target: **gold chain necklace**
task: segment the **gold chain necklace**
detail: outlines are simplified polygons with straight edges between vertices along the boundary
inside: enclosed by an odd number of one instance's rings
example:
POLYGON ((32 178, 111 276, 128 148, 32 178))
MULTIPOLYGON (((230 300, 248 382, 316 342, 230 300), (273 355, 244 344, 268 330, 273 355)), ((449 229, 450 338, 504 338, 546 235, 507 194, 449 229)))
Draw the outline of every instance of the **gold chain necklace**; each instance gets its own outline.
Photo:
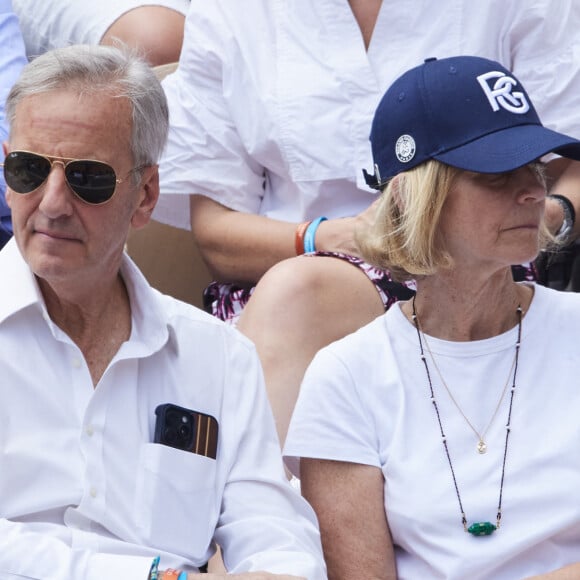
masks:
POLYGON ((518 321, 518 331, 515 346, 515 358, 511 391, 506 427, 506 432, 501 475, 498 505, 495 525, 490 522, 475 522, 468 527, 467 520, 461 499, 459 489, 448 446, 447 441, 435 395, 426 356, 423 347, 422 333, 416 311, 415 295, 412 300, 412 319, 417 332, 421 359, 424 365, 429 386, 430 396, 436 415, 443 445, 450 469, 455 490, 461 514, 462 525, 465 531, 475 536, 484 536, 492 534, 495 530, 499 529, 502 515, 502 506, 503 490, 509 438, 511 430, 511 420, 515 391, 522 331, 522 321, 523 311, 519 304, 516 310, 518 321))
POLYGON ((429 343, 426 336, 422 330, 417 316, 416 322, 432 362, 441 382, 455 406, 473 432, 474 432, 478 440, 476 450, 481 454, 485 454, 487 450, 487 444, 485 441, 485 437, 495 418, 496 417, 510 382, 510 380, 516 364, 517 350, 514 356, 506 381, 495 409, 485 429, 480 433, 469 419, 456 400, 444 379, 431 350, 429 343))

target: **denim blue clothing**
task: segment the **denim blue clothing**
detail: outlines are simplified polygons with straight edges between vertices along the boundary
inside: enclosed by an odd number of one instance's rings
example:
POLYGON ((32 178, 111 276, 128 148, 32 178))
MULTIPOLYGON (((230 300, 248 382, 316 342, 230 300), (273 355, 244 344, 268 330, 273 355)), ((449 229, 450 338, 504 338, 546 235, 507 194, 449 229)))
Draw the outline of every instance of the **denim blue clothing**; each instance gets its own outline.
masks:
MULTIPOLYGON (((0 54, 0 142, 5 142, 8 136, 8 125, 5 113, 5 102, 10 89, 18 77, 23 67, 26 63, 25 49, 19 25, 18 19, 12 10, 11 0, 0 0, 0 41, 1 47, 0 54)), ((10 211, 5 200, 6 185, 4 179, 3 172, 0 172, 0 248, 12 237, 12 227, 10 211)), ((0 149, 0 163, 4 158, 4 152, 0 149)))

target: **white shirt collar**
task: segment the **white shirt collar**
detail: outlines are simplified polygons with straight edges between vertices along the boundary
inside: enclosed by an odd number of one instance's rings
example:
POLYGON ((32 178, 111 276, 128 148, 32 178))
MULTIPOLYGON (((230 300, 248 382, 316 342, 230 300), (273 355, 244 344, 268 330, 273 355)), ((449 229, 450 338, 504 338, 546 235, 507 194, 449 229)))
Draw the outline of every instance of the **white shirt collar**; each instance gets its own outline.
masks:
MULTIPOLYGON (((147 356, 159 350, 169 340, 171 323, 170 319, 161 307, 160 302, 164 297, 151 287, 131 258, 125 254, 122 261, 121 274, 127 288, 131 304, 132 320, 131 338, 122 347, 117 356, 138 357, 147 356)), ((47 323, 51 325, 42 295, 37 280, 22 256, 13 237, 0 252, 0 271, 4 273, 0 305, 0 325, 9 317, 27 308, 36 306, 41 312, 47 323)))

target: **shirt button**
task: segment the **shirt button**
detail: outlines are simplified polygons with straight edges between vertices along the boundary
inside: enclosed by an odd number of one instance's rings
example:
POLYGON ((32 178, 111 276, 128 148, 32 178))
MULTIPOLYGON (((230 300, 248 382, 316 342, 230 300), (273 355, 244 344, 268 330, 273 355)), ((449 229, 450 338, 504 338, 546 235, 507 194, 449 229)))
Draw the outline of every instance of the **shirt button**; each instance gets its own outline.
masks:
POLYGON ((94 433, 94 430, 92 426, 90 425, 88 426, 87 426, 85 430, 86 434, 90 437, 92 437, 94 433))
POLYGON ((81 361, 80 359, 75 357, 75 358, 72 359, 72 364, 74 368, 80 368, 81 366, 81 361))
POLYGON ((97 489, 95 487, 91 487, 90 492, 89 492, 91 497, 94 498, 96 498, 97 494, 97 489))

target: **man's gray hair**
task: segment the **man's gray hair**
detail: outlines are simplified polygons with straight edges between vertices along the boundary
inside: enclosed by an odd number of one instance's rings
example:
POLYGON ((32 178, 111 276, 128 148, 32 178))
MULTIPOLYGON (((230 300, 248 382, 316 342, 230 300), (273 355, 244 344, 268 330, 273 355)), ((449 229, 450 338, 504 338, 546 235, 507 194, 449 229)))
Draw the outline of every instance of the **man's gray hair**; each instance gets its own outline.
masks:
POLYGON ((26 65, 20 77, 13 86, 6 101, 6 115, 11 128, 14 124, 17 105, 26 97, 54 90, 69 89, 88 94, 104 89, 116 97, 128 99, 132 107, 132 129, 131 150, 135 167, 157 164, 165 145, 168 132, 168 107, 164 92, 155 74, 148 64, 135 53, 124 47, 73 45, 46 52, 26 65))

